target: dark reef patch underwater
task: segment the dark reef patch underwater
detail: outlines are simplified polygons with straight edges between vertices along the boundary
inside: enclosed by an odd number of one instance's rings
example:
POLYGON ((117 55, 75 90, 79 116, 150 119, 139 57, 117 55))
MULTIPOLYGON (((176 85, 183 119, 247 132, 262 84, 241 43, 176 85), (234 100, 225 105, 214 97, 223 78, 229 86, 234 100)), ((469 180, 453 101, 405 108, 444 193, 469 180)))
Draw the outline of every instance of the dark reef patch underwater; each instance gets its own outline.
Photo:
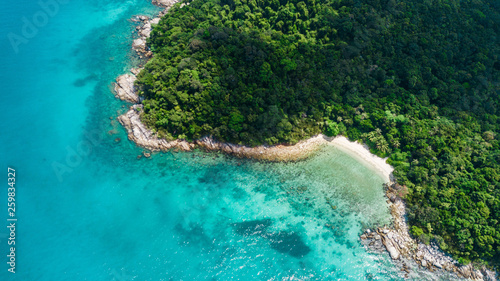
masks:
POLYGON ((309 253, 312 250, 304 243, 299 234, 292 231, 267 232, 267 229, 271 226, 272 222, 270 219, 264 219, 260 220, 256 220, 237 223, 233 224, 237 234, 245 236, 250 236, 254 235, 259 236, 268 240, 270 244, 270 247, 281 253, 285 253, 297 258, 302 257, 309 253))

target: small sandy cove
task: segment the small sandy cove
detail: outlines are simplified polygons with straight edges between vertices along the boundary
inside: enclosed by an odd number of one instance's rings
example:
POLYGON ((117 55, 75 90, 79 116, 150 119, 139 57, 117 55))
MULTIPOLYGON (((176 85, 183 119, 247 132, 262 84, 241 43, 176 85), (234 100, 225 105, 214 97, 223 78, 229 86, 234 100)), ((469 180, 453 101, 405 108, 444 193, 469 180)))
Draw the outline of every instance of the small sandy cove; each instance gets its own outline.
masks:
POLYGON ((385 182, 389 182, 391 179, 391 175, 393 171, 393 167, 386 162, 387 158, 381 158, 371 153, 366 145, 363 145, 357 142, 353 142, 349 141, 346 137, 342 136, 338 136, 330 140, 331 141, 326 140, 328 144, 332 145, 345 152, 357 159, 361 162, 366 164, 372 167, 378 171, 384 178, 385 182))
POLYGON ((303 159, 307 157, 312 153, 324 145, 330 145, 335 147, 361 162, 377 171, 382 176, 386 182, 390 181, 393 170, 392 166, 386 163, 386 159, 381 158, 371 153, 366 145, 350 141, 345 136, 330 137, 320 134, 290 146, 281 145, 266 147, 259 147, 253 148, 262 151, 261 156, 247 155, 254 158, 276 161, 290 161, 303 159))

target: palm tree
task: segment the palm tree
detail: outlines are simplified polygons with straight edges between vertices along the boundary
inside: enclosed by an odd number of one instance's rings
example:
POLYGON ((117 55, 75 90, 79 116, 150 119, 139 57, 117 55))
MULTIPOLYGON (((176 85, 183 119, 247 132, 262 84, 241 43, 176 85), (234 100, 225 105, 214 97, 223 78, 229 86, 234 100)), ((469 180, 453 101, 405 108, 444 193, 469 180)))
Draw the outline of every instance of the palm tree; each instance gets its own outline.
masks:
POLYGON ((376 144, 377 149, 380 151, 384 153, 388 152, 389 148, 388 143, 384 140, 382 140, 376 144))
POLYGON ((395 139, 392 141, 392 143, 395 148, 399 148, 400 144, 399 140, 395 139))

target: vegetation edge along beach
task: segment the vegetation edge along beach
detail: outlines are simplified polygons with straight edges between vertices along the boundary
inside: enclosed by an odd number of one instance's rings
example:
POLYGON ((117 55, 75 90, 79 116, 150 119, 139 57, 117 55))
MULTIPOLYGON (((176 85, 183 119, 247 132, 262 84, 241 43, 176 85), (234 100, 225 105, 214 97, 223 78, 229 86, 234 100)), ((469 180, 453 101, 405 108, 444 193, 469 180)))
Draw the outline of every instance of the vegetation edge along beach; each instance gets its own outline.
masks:
MULTIPOLYGON (((175 147, 188 150, 198 145, 235 154, 253 150, 252 158, 272 160, 267 152, 291 146, 273 146, 280 142, 292 144, 322 132, 329 136, 344 135, 367 144, 376 155, 387 158, 395 168, 396 182, 388 185, 388 194, 395 196, 394 203, 403 195, 411 228, 405 228, 424 245, 434 243, 464 264, 473 261, 477 270, 464 271, 464 266, 448 268, 437 262, 436 266, 425 261, 425 265, 456 271, 463 276, 476 279, 492 277, 483 266, 498 267, 500 251, 500 234, 498 221, 500 210, 499 190, 498 95, 498 38, 490 36, 498 34, 498 4, 490 1, 481 1, 447 4, 416 1, 402 5, 387 1, 328 1, 324 3, 288 1, 282 5, 267 3, 262 23, 252 14, 260 11, 260 2, 199 0, 175 5, 175 12, 153 22, 152 39, 147 39, 152 25, 147 19, 139 32, 143 38, 134 40, 133 48, 143 57, 153 57, 143 69, 133 69, 134 75, 121 76, 115 89, 119 97, 136 103, 128 113, 119 118, 129 132, 129 137, 141 146, 155 151, 175 147), (318 83, 317 92, 292 92, 297 86, 291 80, 302 70, 314 67, 305 63, 297 48, 319 55, 321 60, 347 72, 345 76, 320 76, 332 86, 318 83), (401 37, 436 24, 435 19, 419 22, 410 17, 414 12, 439 14, 441 23, 431 32, 408 38, 401 37), (225 124, 217 124, 204 114, 214 109, 200 108, 200 116, 191 115, 197 105, 205 104, 216 106, 226 106, 216 118, 225 124), (265 95, 252 98, 237 80, 261 79, 252 91, 265 95), (301 108, 305 103, 287 104, 283 97, 302 95, 314 106, 301 108), (234 55, 246 55, 248 61, 264 58, 247 68, 231 60, 234 55), (262 117, 272 127, 250 128, 250 123, 262 117), (258 104, 267 98, 276 104, 262 110, 258 104), (456 47, 443 43, 458 37, 464 42, 456 47), (214 91, 233 93, 212 101, 214 91), (255 113, 240 107, 257 104, 255 113), (201 136, 208 131, 223 141, 201 136), (266 93, 266 87, 279 86, 271 89, 283 96, 266 93), (349 80, 339 87, 334 85, 340 78, 349 80), (377 40, 385 40, 389 49, 377 44, 377 40), (243 72, 253 73, 254 77, 240 77, 243 72), (425 5, 436 5, 432 11, 425 10, 425 5), (259 35, 258 29, 265 29, 264 35, 259 35), (470 17, 464 27, 463 18, 470 17), (450 61, 457 69, 449 69, 450 61), (210 126, 202 127, 202 119, 210 126), (471 63, 465 56, 474 56, 471 63), (272 65, 271 56, 279 65, 272 65), (281 117, 273 121, 272 114, 281 117), (427 49, 437 48, 430 54, 427 49)), ((304 75, 302 86, 318 77, 308 73, 300 73, 304 75)), ((380 229, 384 243, 389 235, 389 230, 380 229)), ((162 5, 170 7, 175 1, 163 1, 162 5)), ((412 257, 423 264, 415 253, 412 257)), ((324 68, 321 61, 312 61, 324 68)))

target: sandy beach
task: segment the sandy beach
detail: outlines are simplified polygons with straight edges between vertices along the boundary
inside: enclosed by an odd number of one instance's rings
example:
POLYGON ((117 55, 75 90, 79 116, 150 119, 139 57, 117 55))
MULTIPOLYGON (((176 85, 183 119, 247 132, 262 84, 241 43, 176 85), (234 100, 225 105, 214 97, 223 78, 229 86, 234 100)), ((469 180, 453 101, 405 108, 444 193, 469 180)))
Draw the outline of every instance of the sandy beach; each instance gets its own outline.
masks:
POLYGON ((332 145, 345 152, 357 159, 361 162, 376 169, 379 174, 383 176, 385 182, 390 182, 392 178, 391 175, 394 169, 393 167, 386 162, 387 158, 381 158, 371 153, 366 145, 363 145, 357 142, 353 142, 349 141, 346 137, 342 136, 338 136, 328 141, 328 144, 332 145))

